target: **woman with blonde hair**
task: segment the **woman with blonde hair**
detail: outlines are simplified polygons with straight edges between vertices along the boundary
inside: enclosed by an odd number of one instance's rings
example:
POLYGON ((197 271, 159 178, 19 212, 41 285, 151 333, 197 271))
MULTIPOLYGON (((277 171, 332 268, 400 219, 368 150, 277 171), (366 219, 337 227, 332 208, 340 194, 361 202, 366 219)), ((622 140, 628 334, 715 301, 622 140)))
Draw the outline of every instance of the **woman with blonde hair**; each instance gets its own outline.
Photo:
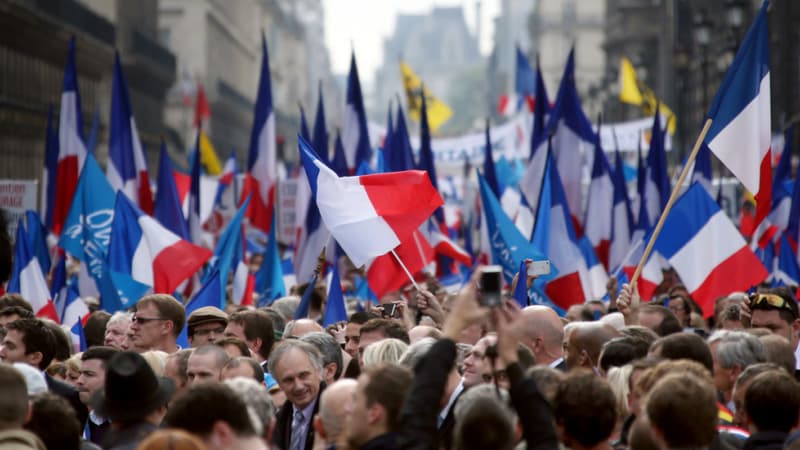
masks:
POLYGON ((383 363, 390 363, 397 364, 403 354, 409 347, 405 342, 395 338, 387 338, 374 343, 366 347, 363 357, 363 367, 383 363))

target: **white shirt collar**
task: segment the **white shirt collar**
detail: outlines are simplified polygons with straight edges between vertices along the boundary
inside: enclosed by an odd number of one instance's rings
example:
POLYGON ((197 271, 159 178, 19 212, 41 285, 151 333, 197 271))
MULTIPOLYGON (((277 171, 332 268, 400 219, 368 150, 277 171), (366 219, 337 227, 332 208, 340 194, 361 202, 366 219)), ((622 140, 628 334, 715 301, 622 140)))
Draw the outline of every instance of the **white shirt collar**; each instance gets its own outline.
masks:
POLYGON ((561 357, 556 360, 555 360, 548 365, 551 368, 555 368, 559 365, 564 361, 563 357, 561 357))
POLYGON ((440 411, 438 416, 439 420, 438 422, 441 423, 445 420, 449 412, 455 401, 464 389, 463 379, 457 386, 454 390, 449 399, 445 407, 440 411))

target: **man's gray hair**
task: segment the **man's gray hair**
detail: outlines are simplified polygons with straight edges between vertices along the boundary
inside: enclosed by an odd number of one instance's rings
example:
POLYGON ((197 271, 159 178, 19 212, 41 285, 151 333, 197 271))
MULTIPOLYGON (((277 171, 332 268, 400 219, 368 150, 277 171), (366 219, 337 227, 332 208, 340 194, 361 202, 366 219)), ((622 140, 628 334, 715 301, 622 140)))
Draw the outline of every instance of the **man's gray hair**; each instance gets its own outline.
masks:
POLYGON ((743 370, 749 366, 758 363, 762 363, 766 361, 764 346, 760 340, 751 334, 742 331, 722 330, 718 330, 712 334, 708 341, 709 346, 716 343, 718 344, 716 351, 717 360, 721 367, 728 369, 737 366, 743 370))
POLYGON ((750 365, 741 372, 736 379, 734 388, 737 389, 743 384, 748 383, 759 374, 772 371, 787 372, 784 368, 776 364, 768 362, 760 363, 750 365))
POLYGON ((268 370, 271 375, 276 375, 275 370, 276 366, 286 353, 293 349, 297 349, 305 353, 308 357, 312 365, 318 372, 321 375, 323 371, 323 358, 321 352, 313 345, 307 342, 297 339, 288 339, 283 341, 271 351, 268 361, 268 370))
POLYGON ((334 379, 339 379, 343 370, 343 360, 341 347, 331 335, 325 332, 311 332, 301 337, 300 340, 312 344, 321 352, 323 361, 323 367, 331 363, 336 363, 336 371, 334 375, 334 379))
POLYGON ((430 349, 436 341, 434 338, 425 337, 421 339, 410 346, 406 350, 401 356, 398 363, 413 370, 422 358, 430 349))
POLYGON ((250 378, 242 377, 236 377, 224 381, 245 403, 247 407, 249 417, 255 431, 258 436, 263 436, 265 431, 269 426, 275 416, 275 408, 269 395, 263 385, 250 378))
POLYGON ((503 388, 498 388, 492 384, 480 384, 464 391, 455 404, 454 416, 457 423, 460 419, 477 403, 479 399, 485 399, 492 400, 502 405, 503 417, 513 425, 517 416, 515 411, 510 405, 510 396, 507 390, 503 388))
POLYGON ((121 311, 117 311, 111 316, 106 324, 106 328, 111 325, 115 323, 120 321, 124 321, 131 322, 133 314, 127 312, 121 311))

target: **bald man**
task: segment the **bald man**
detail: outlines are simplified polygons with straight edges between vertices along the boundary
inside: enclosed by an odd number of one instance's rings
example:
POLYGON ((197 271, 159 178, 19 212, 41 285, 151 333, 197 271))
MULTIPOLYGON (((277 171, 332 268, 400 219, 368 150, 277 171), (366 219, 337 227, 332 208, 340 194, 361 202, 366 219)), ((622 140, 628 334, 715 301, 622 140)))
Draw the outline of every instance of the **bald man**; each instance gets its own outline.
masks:
POLYGON ((603 344, 615 337, 620 336, 620 333, 614 328, 608 324, 597 322, 575 322, 570 324, 566 333, 565 348, 564 357, 568 371, 578 368, 587 368, 597 372, 597 366, 602 348, 603 344))
POLYGON ((324 443, 324 448, 330 448, 338 443, 339 439, 343 432, 346 418, 351 407, 357 384, 355 379, 344 378, 333 383, 324 390, 320 398, 319 412, 315 418, 313 423, 316 435, 315 439, 315 443, 324 443))
POLYGON ((428 337, 439 339, 443 336, 440 330, 434 327, 427 325, 418 325, 410 329, 408 333, 409 335, 410 343, 413 344, 421 339, 428 337))
POLYGON ((325 330, 316 321, 309 319, 297 319, 299 320, 292 321, 287 324, 285 329, 284 338, 289 337, 294 337, 298 338, 313 332, 324 332, 325 330))
POLYGON ((548 307, 539 305, 526 306, 522 311, 522 324, 523 330, 521 338, 521 342, 531 350, 535 357, 536 365, 548 366, 562 371, 566 370, 563 355, 563 346, 564 328, 563 323, 554 310, 548 307))

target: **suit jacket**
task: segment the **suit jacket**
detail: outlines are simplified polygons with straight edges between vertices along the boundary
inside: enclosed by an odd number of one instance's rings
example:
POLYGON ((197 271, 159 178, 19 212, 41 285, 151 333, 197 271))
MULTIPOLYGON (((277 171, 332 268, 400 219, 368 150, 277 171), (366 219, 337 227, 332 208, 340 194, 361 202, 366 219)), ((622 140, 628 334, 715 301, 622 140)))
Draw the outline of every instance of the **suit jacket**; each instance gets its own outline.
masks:
POLYGON ((442 423, 438 428, 437 436, 439 443, 441 449, 450 450, 453 448, 453 433, 455 426, 455 418, 454 413, 457 402, 466 390, 466 387, 458 394, 450 408, 442 423))
POLYGON ((59 380, 55 379, 45 372, 44 373, 45 380, 49 391, 64 398, 68 401, 75 411, 80 424, 85 424, 88 416, 88 411, 87 406, 82 403, 79 397, 78 391, 72 386, 59 380))
MULTIPOLYGON (((293 413, 293 404, 287 400, 276 415, 276 425, 273 437, 273 443, 277 448, 284 449, 288 449, 291 442, 291 438, 293 413)), ((314 442, 314 429, 312 421, 314 416, 318 413, 319 407, 319 399, 325 387, 325 383, 321 382, 320 388, 312 414, 308 424, 304 450, 312 450, 314 442)))
POLYGON ((562 359, 560 363, 554 367, 557 371, 558 370, 562 372, 566 372, 567 371, 566 364, 564 359, 562 359))

